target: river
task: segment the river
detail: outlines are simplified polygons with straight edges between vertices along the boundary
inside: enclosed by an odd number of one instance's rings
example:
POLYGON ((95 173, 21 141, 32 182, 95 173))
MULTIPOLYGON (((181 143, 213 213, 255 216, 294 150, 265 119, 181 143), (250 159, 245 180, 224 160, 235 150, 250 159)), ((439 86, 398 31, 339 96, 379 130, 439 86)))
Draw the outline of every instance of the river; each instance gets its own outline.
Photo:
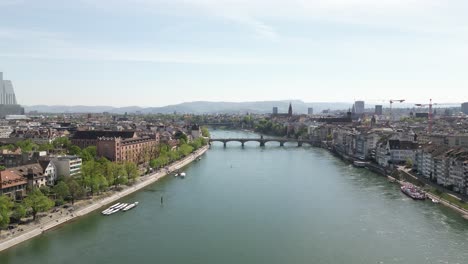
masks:
MULTIPOLYGON (((169 263, 178 264, 201 263, 205 264, 232 263, 342 263, 353 264, 376 263, 468 263, 468 221, 451 210, 428 201, 414 201, 401 194, 397 185, 389 183, 385 178, 363 169, 357 169, 333 156, 325 150, 309 147, 297 147, 293 143, 280 148, 278 143, 268 143, 264 149, 254 142, 248 142, 244 148, 233 142, 224 149, 221 143, 215 143, 202 160, 191 164, 186 169, 186 179, 167 177, 143 190, 123 199, 123 201, 139 201, 140 205, 134 210, 105 217, 97 212, 0 253, 0 264, 18 264, 41 263, 55 264, 94 263, 169 263), (160 203, 160 196, 164 196, 164 205, 160 203)), ((213 137, 259 137, 251 132, 212 131, 213 137)))

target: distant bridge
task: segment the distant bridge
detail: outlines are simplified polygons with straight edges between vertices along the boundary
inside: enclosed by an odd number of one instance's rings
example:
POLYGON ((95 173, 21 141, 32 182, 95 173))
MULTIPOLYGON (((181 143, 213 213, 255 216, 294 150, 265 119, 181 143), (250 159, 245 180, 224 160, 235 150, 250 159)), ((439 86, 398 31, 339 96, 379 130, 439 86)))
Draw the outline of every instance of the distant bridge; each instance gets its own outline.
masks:
POLYGON ((223 143, 224 147, 226 147, 228 142, 240 142, 242 146, 244 146, 246 142, 258 142, 261 147, 265 146, 266 143, 271 142, 277 142, 281 145, 279 146, 284 146, 284 144, 288 142, 297 143, 297 146, 300 147, 304 144, 308 144, 312 146, 314 146, 318 143, 315 141, 304 139, 279 138, 265 138, 261 137, 263 138, 213 138, 209 140, 210 145, 214 142, 219 142, 223 143))

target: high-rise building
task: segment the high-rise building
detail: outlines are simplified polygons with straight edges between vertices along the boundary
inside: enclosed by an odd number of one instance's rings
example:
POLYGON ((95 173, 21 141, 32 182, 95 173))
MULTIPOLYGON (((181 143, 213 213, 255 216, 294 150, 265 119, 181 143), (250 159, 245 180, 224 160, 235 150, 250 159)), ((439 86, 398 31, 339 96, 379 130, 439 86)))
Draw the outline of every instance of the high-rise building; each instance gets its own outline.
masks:
POLYGON ((3 78, 3 74, 4 73, 0 72, 0 118, 5 118, 7 114, 8 115, 19 115, 24 114, 24 108, 17 104, 16 98, 13 87, 12 82, 9 80, 4 80, 3 78))
POLYGON ((288 110, 288 115, 290 118, 293 114, 292 105, 290 102, 288 110))
POLYGON ((273 107, 273 115, 277 115, 278 113, 278 107, 273 107))
POLYGON ((466 103, 462 103, 461 108, 461 110, 463 113, 468 115, 468 102, 464 102, 466 103))
POLYGON ((375 114, 378 115, 382 115, 383 113, 383 106, 381 105, 375 105, 375 114))
POLYGON ((308 115, 313 115, 313 109, 314 108, 310 107, 308 109, 308 115))
POLYGON ((363 101, 355 101, 354 107, 355 109, 355 113, 358 114, 363 114, 364 112, 365 106, 365 102, 363 101))

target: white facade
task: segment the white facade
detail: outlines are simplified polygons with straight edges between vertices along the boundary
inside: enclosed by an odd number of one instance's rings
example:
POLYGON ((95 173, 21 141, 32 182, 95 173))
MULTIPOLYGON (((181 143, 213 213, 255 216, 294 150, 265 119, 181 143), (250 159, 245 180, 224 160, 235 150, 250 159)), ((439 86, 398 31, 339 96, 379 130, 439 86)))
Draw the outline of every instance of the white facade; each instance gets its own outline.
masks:
POLYGON ((13 129, 9 126, 0 126, 0 138, 9 138, 11 134, 13 131, 13 129))
POLYGON ((10 80, 3 80, 3 74, 4 73, 0 72, 0 104, 12 105, 16 105, 17 103, 12 83, 10 80))
POLYGON ((61 156, 63 157, 58 157, 53 159, 52 161, 54 164, 56 168, 57 173, 57 177, 60 176, 68 177, 72 176, 76 176, 80 174, 81 174, 82 159, 76 156, 61 156))

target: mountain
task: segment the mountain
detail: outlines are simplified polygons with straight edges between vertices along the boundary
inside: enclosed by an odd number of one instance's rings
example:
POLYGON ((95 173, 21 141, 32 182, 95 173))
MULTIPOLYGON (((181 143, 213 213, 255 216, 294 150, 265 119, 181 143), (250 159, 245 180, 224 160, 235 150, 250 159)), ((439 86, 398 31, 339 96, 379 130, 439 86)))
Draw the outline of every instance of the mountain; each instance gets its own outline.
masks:
MULTIPOLYGON (((138 111, 142 113, 161 113, 165 114, 174 112, 181 113, 206 114, 219 113, 271 113, 273 107, 278 107, 279 113, 286 113, 290 102, 293 108, 293 112, 299 114, 306 114, 310 106, 314 109, 314 113, 318 113, 325 109, 336 110, 348 110, 352 105, 352 103, 321 103, 323 102, 308 103, 298 100, 282 100, 280 101, 268 101, 246 102, 215 102, 201 101, 189 102, 161 107, 150 107, 144 108, 136 106, 123 107, 101 106, 66 106, 62 105, 50 106, 45 105, 25 106, 25 112, 37 111, 39 113, 99 113, 106 112, 118 114, 129 113, 134 113, 138 111)), ((373 105, 366 105, 366 107, 373 107, 373 105)))

